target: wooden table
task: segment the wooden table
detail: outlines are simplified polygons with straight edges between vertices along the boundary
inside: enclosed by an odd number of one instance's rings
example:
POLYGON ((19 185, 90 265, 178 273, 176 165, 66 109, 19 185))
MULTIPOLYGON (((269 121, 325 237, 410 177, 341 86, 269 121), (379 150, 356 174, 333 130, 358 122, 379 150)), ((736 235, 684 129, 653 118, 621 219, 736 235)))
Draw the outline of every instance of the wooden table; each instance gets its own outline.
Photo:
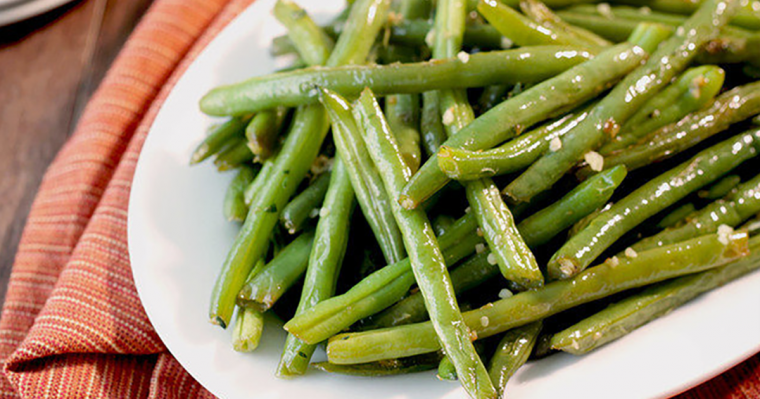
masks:
MULTIPOLYGON (((0 305, 5 296, 6 288, 19 239, 34 197, 46 168, 72 132, 84 107, 121 47, 152 0, 82 0, 29 20, 0 29, 0 141, 0 230, 0 305)), ((755 387, 760 386, 760 356, 756 356, 745 364, 745 368, 725 374, 679 397, 681 399, 730 398, 734 399, 755 398, 758 392, 734 387, 737 382, 752 380, 755 387), (747 372, 747 366, 756 372, 747 372)))
POLYGON ((103 77, 113 59, 149 5, 152 0, 85 0, 75 2, 41 16, 0 29, 0 130, 0 245, 0 305, 5 296, 6 287, 18 243, 25 221, 43 174, 53 158, 72 132, 83 108, 103 77))

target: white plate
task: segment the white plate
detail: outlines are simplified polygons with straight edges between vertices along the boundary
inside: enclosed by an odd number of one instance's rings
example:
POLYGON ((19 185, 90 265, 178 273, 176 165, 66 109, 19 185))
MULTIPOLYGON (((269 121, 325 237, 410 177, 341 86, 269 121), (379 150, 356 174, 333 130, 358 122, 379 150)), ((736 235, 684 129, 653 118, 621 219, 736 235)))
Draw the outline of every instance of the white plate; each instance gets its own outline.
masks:
POLYGON ((72 1, 73 0, 0 0, 0 26, 4 26, 30 18, 44 13, 54 9, 72 1))
MULTIPOLYGON (((271 38, 283 32, 270 13, 274 0, 259 0, 230 24, 201 54, 174 89, 154 123, 139 160, 131 196, 129 212, 129 246, 135 282, 149 318, 169 350, 195 379, 220 398, 465 398, 458 384, 438 381, 432 373, 383 378, 344 377, 311 370, 306 377, 282 381, 273 375, 285 337, 278 322, 267 322, 261 346, 254 354, 238 354, 231 349, 230 333, 207 323, 208 298, 219 268, 236 233, 236 227, 222 219, 221 204, 230 175, 220 176, 209 163, 192 169, 187 161, 211 120, 198 111, 197 100, 212 87, 272 71, 278 66, 267 51, 271 38)), ((514 377, 507 388, 511 398, 663 398, 692 387, 760 351, 760 274, 756 273, 705 296, 621 340, 582 358, 559 354, 526 366, 514 377)), ((319 21, 326 21, 342 7, 344 0, 314 0, 303 4, 319 21)))

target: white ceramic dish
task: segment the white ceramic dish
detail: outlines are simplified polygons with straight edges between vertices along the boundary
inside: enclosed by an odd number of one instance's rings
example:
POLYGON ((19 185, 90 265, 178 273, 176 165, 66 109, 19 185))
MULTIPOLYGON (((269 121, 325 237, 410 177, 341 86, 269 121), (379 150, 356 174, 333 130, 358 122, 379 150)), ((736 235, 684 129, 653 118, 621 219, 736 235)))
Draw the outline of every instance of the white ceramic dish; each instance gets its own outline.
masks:
POLYGON ((54 9, 72 1, 73 0, 0 0, 0 27, 24 20, 44 13, 54 9))
MULTIPOLYGON (((270 13, 274 0, 259 0, 236 19, 208 46, 175 87, 154 123, 139 160, 131 196, 129 212, 129 246, 135 282, 147 314, 166 346, 195 379, 220 398, 465 398, 458 384, 438 381, 431 373, 385 378, 363 378, 332 375, 312 370, 304 377, 288 381, 277 379, 273 375, 285 337, 278 321, 269 320, 260 347, 254 354, 238 354, 231 349, 229 332, 207 323, 208 298, 218 270, 237 230, 221 216, 221 203, 230 175, 220 176, 210 164, 189 168, 188 159, 211 120, 198 111, 197 100, 210 88, 274 70, 277 66, 267 51, 271 38, 283 32, 270 13)), ((569 398, 666 398, 721 373, 760 350, 760 272, 706 295, 620 340, 582 358, 559 354, 526 366, 514 377, 507 388, 512 399, 569 398)), ((344 0, 315 0, 301 2, 318 20, 325 21, 342 7, 344 0)))

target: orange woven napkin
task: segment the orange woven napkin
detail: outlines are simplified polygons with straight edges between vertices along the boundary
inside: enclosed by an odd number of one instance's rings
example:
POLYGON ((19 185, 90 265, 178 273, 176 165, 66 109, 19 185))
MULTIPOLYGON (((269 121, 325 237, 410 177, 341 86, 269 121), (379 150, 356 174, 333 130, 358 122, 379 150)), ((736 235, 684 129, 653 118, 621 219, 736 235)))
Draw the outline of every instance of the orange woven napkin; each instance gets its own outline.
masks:
MULTIPOLYGON (((0 379, 0 397, 5 398, 178 398, 214 397, 193 380, 167 351, 150 324, 139 301, 132 278, 127 247, 126 226, 129 192, 136 162, 147 132, 162 103, 181 74, 216 33, 254 0, 157 0, 137 27, 84 112, 75 133, 51 165, 41 185, 20 243, 0 321, 0 356, 4 372, 0 379)), ((760 357, 756 356, 745 364, 684 395, 689 399, 760 398, 760 357)))

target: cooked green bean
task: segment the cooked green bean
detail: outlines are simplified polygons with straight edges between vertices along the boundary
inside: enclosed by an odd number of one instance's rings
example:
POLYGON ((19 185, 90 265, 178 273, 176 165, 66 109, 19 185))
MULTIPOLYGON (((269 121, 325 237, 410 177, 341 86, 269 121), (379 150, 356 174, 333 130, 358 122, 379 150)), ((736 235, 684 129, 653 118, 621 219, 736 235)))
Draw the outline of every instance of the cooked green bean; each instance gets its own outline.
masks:
POLYGON ((438 92, 434 91, 424 92, 422 97, 423 103, 421 118, 421 138, 425 152, 428 157, 432 157, 436 153, 447 137, 446 133, 443 126, 442 117, 440 110, 440 100, 438 92))
POLYGON ((341 365, 328 362, 318 362, 312 364, 317 368, 326 372, 365 377, 374 377, 413 373, 435 369, 438 365, 442 356, 443 355, 439 352, 405 358, 385 360, 355 365, 341 365))
POLYGON ((484 16, 487 21, 506 37, 519 46, 546 45, 575 45, 597 52, 598 46, 589 46, 589 43, 574 36, 570 35, 566 31, 555 30, 548 26, 542 25, 537 23, 508 6, 496 0, 481 0, 478 5, 478 11, 484 16))
POLYGON ((201 99, 201 110, 210 115, 232 115, 245 114, 278 106, 292 107, 318 102, 318 91, 313 88, 319 86, 331 89, 347 97, 357 96, 363 88, 368 87, 380 94, 394 94, 417 93, 436 89, 481 87, 499 83, 539 82, 590 58, 590 54, 575 47, 567 46, 541 46, 510 50, 473 54, 466 63, 457 58, 426 62, 396 65, 349 66, 326 68, 311 68, 252 78, 241 83, 215 88, 201 99))
POLYGON ((248 208, 244 200, 244 193, 245 189, 254 179, 256 172, 252 167, 242 167, 231 181, 226 192, 223 204, 223 212, 227 220, 232 221, 243 222, 248 212, 248 208))
MULTIPOLYGON (((632 44, 621 44, 604 51, 591 60, 584 63, 532 87, 524 92, 500 104, 478 118, 457 134, 447 139, 445 146, 473 150, 491 148, 521 133, 532 125, 557 115, 594 97, 639 65, 642 60, 646 58, 646 53, 639 47, 632 44)), ((437 156, 433 156, 425 163, 402 193, 402 199, 406 208, 414 208, 445 185, 449 180, 439 167, 437 156)))
POLYGON ((404 156, 405 162, 409 165, 413 172, 417 170, 421 162, 420 134, 419 129, 420 99, 418 95, 409 94, 405 95, 393 95, 386 98, 385 103, 385 111, 388 122, 398 142, 400 150, 404 156))
POLYGON ((722 267, 695 274, 682 277, 653 286, 640 293, 631 296, 610 306, 605 309, 554 335, 551 340, 552 348, 576 355, 582 355, 624 336, 645 324, 666 314, 701 294, 726 284, 760 267, 760 237, 750 239, 750 256, 722 267))
MULTIPOLYGON (((502 199, 498 189, 489 178, 466 182, 465 186, 467 199, 474 214, 491 249, 493 262, 498 264, 503 276, 507 279, 527 288, 536 288, 543 285, 543 277, 534 256, 519 234, 512 214, 502 199)), ((436 30, 447 35, 437 35, 432 56, 441 58, 451 56, 460 51, 462 35, 466 12, 464 2, 460 0, 451 0, 439 4, 436 17, 436 30)), ((450 137, 455 135, 464 128, 472 123, 475 117, 472 108, 467 100, 467 93, 463 91, 443 90, 439 92, 444 125, 450 137)))
POLYGON ((570 130, 587 117, 591 107, 587 106, 581 110, 572 112, 558 119, 545 124, 534 130, 491 150, 481 151, 473 151, 446 146, 442 147, 438 153, 438 166, 449 178, 463 181, 512 173, 526 168, 548 150, 552 147, 552 142, 561 144, 561 140, 570 130))
POLYGON ((254 179, 246 188, 244 192, 244 199, 245 203, 249 208, 255 198, 261 191, 261 187, 269 181, 274 165, 274 161, 270 158, 269 160, 265 161, 254 179))
POLYGON ((664 217, 657 225, 657 227, 664 229, 674 226, 678 224, 694 213, 696 209, 694 203, 687 203, 677 208, 664 217))
POLYGON ((249 308, 239 308, 232 334, 233 350, 240 352, 252 352, 258 347, 264 324, 263 315, 260 311, 249 308))
POLYGON ((225 171, 237 168, 245 164, 250 163, 253 159, 253 154, 248 147, 245 138, 237 139, 227 147, 218 153, 214 161, 214 164, 219 171, 225 171))
POLYGON ((434 229, 436 236, 439 237, 451 228, 456 221, 457 220, 448 215, 439 215, 432 221, 432 225, 434 229))
POLYGON ((712 185, 706 190, 698 192, 699 197, 707 199, 714 200, 724 197, 733 191, 741 182, 741 177, 737 175, 728 175, 712 185))
MULTIPOLYGON (((529 247, 534 248, 549 240, 574 223, 605 204, 616 188, 625 177, 625 170, 621 168, 607 174, 592 182, 588 180, 553 204, 521 222, 518 227, 520 233, 529 247)), ((451 272, 451 278, 457 295, 480 285, 498 273, 498 268, 488 262, 488 254, 484 245, 477 254, 451 272)), ((376 316, 363 328, 368 329, 379 328, 412 323, 426 320, 427 316, 420 293, 414 293, 376 316)))
POLYGON ((702 46, 708 41, 716 37, 719 30, 730 18, 739 3, 735 0, 706 0, 696 13, 683 24, 673 36, 663 42, 652 54, 646 64, 638 68, 624 78, 591 112, 588 118, 564 137, 561 150, 546 153, 505 189, 505 193, 515 201, 528 201, 535 195, 550 188, 579 161, 602 144, 609 137, 616 135, 629 118, 675 76, 688 66, 702 46))
POLYGON ((451 361, 448 357, 443 357, 440 361, 438 367, 437 372, 437 376, 439 380, 457 381, 458 377, 455 367, 451 361))
POLYGON ((688 217, 685 222, 667 229, 653 236, 643 239, 631 247, 636 251, 641 251, 689 239, 698 236, 717 232, 720 226, 725 225, 734 228, 760 211, 760 175, 751 180, 739 186, 735 192, 724 199, 712 203, 688 217))
POLYGON ((712 101, 722 88, 725 77, 725 72, 717 66, 703 66, 688 69, 674 82, 668 86, 641 107, 622 127, 619 133, 606 144, 597 151, 604 156, 635 143, 648 134, 668 124, 677 122, 690 113, 701 109, 712 101))
POLYGON ((605 250, 626 233, 652 216, 720 177, 748 159, 754 157, 760 149, 760 130, 740 134, 702 151, 689 160, 654 178, 612 206, 610 210, 593 220, 589 226, 566 242, 552 257, 547 266, 548 274, 552 279, 567 279, 584 270, 605 250))
POLYGON ((333 137, 341 159, 349 165, 346 169, 361 208, 388 263, 395 263, 405 258, 406 254, 401 233, 392 212, 392 200, 386 191, 381 177, 376 169, 364 143, 361 138, 361 134, 355 122, 348 102, 339 95, 326 89, 320 89, 322 101, 332 121, 333 127, 333 137))
MULTIPOLYGON (((355 201, 355 194, 347 168, 341 156, 336 154, 331 175, 314 238, 314 245, 310 252, 304 285, 296 314, 302 313, 316 304, 334 295, 338 276, 348 244, 348 239, 355 201)), ((335 51, 345 51, 353 55, 347 63, 359 63, 364 61, 381 27, 381 21, 387 16, 391 0, 361 0, 354 5, 347 21, 348 26, 355 25, 353 29, 347 30, 344 35, 363 35, 347 40, 339 40, 335 51)), ((277 371, 278 376, 291 376, 304 374, 316 346, 304 342, 289 334, 286 341, 277 371)))
POLYGON ((278 137, 288 111, 288 109, 283 107, 279 107, 273 110, 266 110, 256 114, 246 128, 246 132, 247 144, 250 150, 259 160, 263 160, 267 159, 273 155, 275 151, 278 137))
MULTIPOLYGON (((487 371, 477 355, 458 307, 455 295, 445 261, 424 210, 406 210, 394 201, 393 206, 394 215, 404 238, 415 279, 423 295, 427 309, 436 332, 446 354, 455 366, 465 391, 475 398, 492 398, 498 396, 488 378, 487 371)), ((396 197, 411 175, 411 171, 405 164, 383 115, 371 91, 367 89, 363 92, 358 101, 356 109, 359 123, 363 128, 365 141, 370 154, 385 184, 386 190, 392 198, 396 197)))
POLYGON ((509 380, 519 368, 523 366, 527 361, 537 341, 539 335, 543 326, 541 320, 533 323, 507 331, 499 343, 489 365, 489 374, 492 381, 497 388, 499 392, 503 392, 509 380))
POLYGON ((288 35, 292 44, 296 47, 298 52, 306 63, 310 65, 317 65, 322 63, 329 57, 334 45, 333 40, 319 27, 314 22, 306 13, 302 8, 290 0, 278 0, 274 8, 274 15, 288 30, 288 35), (315 41, 320 41, 319 45, 311 45, 315 41))
POLYGON ((326 172, 316 178, 312 184, 292 199, 285 207, 280 215, 280 223, 287 229, 290 234, 294 234, 302 229, 304 223, 315 211, 318 212, 327 192, 330 181, 330 172, 326 172))
POLYGON ((314 232, 305 232, 288 245, 270 262, 262 268, 245 283, 238 295, 238 302, 243 306, 263 312, 271 308, 274 304, 303 274, 306 268, 314 239, 314 232))
POLYGON ((208 130, 207 136, 204 139, 195 149, 191 157, 190 164, 193 165, 201 162, 213 155, 215 155, 230 144, 234 139, 242 136, 248 117, 244 118, 232 118, 225 122, 220 124, 212 125, 208 130))
MULTIPOLYGON (((752 33, 729 27, 724 27, 719 36, 706 44, 697 56, 696 61, 703 64, 719 64, 748 62, 756 64, 760 61, 760 34, 752 33)), ((616 15, 612 18, 599 15, 579 13, 572 11, 559 11, 558 15, 569 22, 587 29, 603 37, 616 42, 625 40, 632 32, 640 22, 650 19, 647 15, 641 15, 636 19, 620 18, 616 15)), ((679 23, 669 23, 669 29, 675 30, 686 18, 678 18, 679 23)))
MULTIPOLYGON (((363 330, 368 330, 412 323, 428 320, 428 316, 421 293, 418 291, 398 302, 391 307, 373 317, 370 322, 362 326, 363 330)), ((498 267, 488 262, 488 253, 485 246, 481 246, 483 252, 473 256, 457 267, 452 270, 450 274, 455 293, 459 295, 470 290, 491 279, 500 273, 498 267)))
MULTIPOLYGON (((296 314, 302 313, 316 304, 334 295, 337 279, 347 247, 354 205, 354 192, 344 163, 340 157, 334 163, 333 170, 315 234, 314 245, 310 252, 304 284, 296 314)), ((307 344, 289 333, 277 370, 277 375, 282 376, 300 375, 305 373, 316 346, 307 344)))
MULTIPOLYGON (((687 15, 697 12, 700 6, 705 3, 705 0, 700 1, 678 0, 623 0, 622 3, 643 7, 649 7, 650 9, 669 13, 673 13, 687 15)), ((756 6, 751 2, 742 2, 731 19, 731 23, 736 26, 754 30, 760 29, 760 15, 758 15, 757 10, 752 8, 756 6)))
MULTIPOLYGON (((328 118, 321 104, 297 108, 287 137, 267 174, 268 179, 260 185, 258 192, 253 196, 248 215, 224 263, 213 290, 209 314, 211 322, 224 327, 228 325, 234 309, 235 299, 254 263, 263 256, 269 244, 269 239, 278 220, 279 213, 305 176, 318 152, 329 128, 328 118)), ((338 41, 333 52, 325 62, 330 66, 360 62, 365 59, 386 15, 388 5, 380 0, 368 0, 353 7, 345 28, 345 33, 338 41)), ((311 45, 323 45, 320 40, 314 40, 311 45)))
MULTIPOLYGON (((604 159, 604 168, 624 164, 630 171, 656 162, 661 161, 692 147, 710 137, 725 130, 731 125, 750 118, 760 112, 760 81, 737 87, 717 97, 714 103, 709 107, 686 116, 682 120, 663 127, 645 137, 639 144, 611 154, 604 159)), ((579 177, 584 177, 594 172, 588 168, 584 168, 577 172, 579 177)))
POLYGON ((510 86, 506 85, 493 85, 485 88, 478 101, 478 111, 482 114, 493 108, 500 103, 505 99, 508 92, 509 92, 510 86))
POLYGON ((514 282, 527 289, 534 289, 543 285, 544 279, 533 254, 518 230, 511 212, 504 202, 498 189, 490 178, 465 182, 467 198, 491 250, 491 263, 497 263, 505 279, 514 282))
POLYGON ((569 24, 564 21, 542 2, 537 0, 521 0, 520 5, 521 11, 538 23, 553 30, 562 32, 569 36, 586 43, 591 47, 602 48, 611 46, 612 43, 594 33, 579 27, 569 24))
MULTIPOLYGON (((555 281, 537 290, 523 292, 464 314, 465 323, 477 338, 485 338, 539 320, 568 309, 630 289, 648 285, 669 279, 722 266, 748 255, 747 233, 737 233, 726 239, 717 235, 710 235, 641 253, 635 258, 622 258, 616 266, 606 263, 589 269, 569 280, 555 281)), ((441 348, 431 323, 426 322, 365 332, 340 334, 330 339, 327 347, 328 361, 338 364, 353 364, 409 356, 437 351, 441 348)))
POLYGON ((623 166, 615 169, 610 169, 608 173, 595 180, 588 180, 574 189, 559 201, 526 219, 519 224, 518 228, 526 241, 533 247, 546 243, 557 234, 576 223, 581 218, 602 207, 611 197, 615 190, 625 178, 628 173, 623 166))
MULTIPOLYGON (((296 316, 285 324, 284 329, 309 343, 319 343, 347 328, 357 321, 377 313, 400 300, 409 291, 415 280, 411 268, 410 260, 408 259, 383 267, 365 278, 345 293, 322 302, 303 314, 296 316)), ((474 252, 477 245, 483 243, 483 239, 476 234, 477 222, 473 214, 468 214, 461 218, 443 235, 439 237, 438 242, 446 260, 446 264, 450 266, 474 252)))

